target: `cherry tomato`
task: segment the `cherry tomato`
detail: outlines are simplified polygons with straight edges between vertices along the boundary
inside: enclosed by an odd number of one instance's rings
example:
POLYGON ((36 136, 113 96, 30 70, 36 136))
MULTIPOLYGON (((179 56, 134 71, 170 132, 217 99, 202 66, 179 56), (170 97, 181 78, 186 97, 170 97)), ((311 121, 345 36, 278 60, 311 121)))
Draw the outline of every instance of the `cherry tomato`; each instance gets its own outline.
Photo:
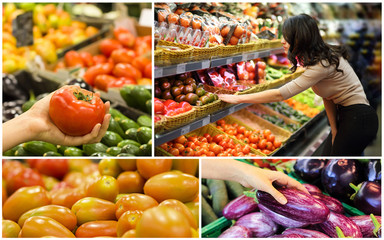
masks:
POLYGON ((97 198, 91 197, 85 197, 76 202, 72 207, 72 212, 74 212, 77 218, 78 225, 88 222, 92 221, 105 220, 115 220, 115 204, 109 201, 97 198))
POLYGON ((275 140, 273 144, 275 148, 279 148, 281 146, 281 142, 277 140, 275 140))
POLYGON ((159 202, 163 201, 167 199, 174 199, 178 200, 182 202, 188 202, 194 200, 198 194, 198 178, 191 175, 178 172, 165 172, 152 177, 145 183, 144 188, 144 193, 154 198, 159 202))
POLYGON ((48 217, 42 216, 32 216, 25 221, 23 226, 19 234, 19 237, 26 238, 38 238, 48 236, 68 238, 73 238, 75 237, 72 232, 60 223, 53 219, 48 217))
POLYGON ((137 159, 136 161, 137 169, 140 174, 143 178, 148 179, 157 174, 169 171, 172 167, 172 159, 137 159))
POLYGON ((21 215, 31 209, 47 205, 51 203, 51 201, 48 195, 46 190, 40 186, 34 186, 30 187, 24 187, 19 189, 10 196, 5 202, 3 206, 3 215, 4 219, 12 220, 17 221, 21 215))
POLYGON ((117 179, 118 185, 119 193, 143 193, 143 188, 145 181, 145 179, 136 171, 125 171, 119 175, 117 179))
POLYGON ((137 210, 144 211, 150 208, 152 208, 158 206, 158 202, 153 198, 151 196, 137 193, 132 193, 134 194, 128 194, 124 196, 123 196, 116 202, 115 209, 115 215, 118 220, 124 212, 129 211, 137 210))
POLYGON ((271 131, 268 129, 267 129, 263 131, 263 135, 265 139, 266 138, 271 135, 271 131))
POLYGON ((55 220, 63 225, 71 231, 74 230, 77 224, 77 219, 75 214, 68 208, 62 206, 54 205, 46 205, 48 206, 43 206, 38 208, 32 209, 26 212, 19 218, 18 223, 22 228, 24 224, 27 219, 33 216, 42 216, 49 217, 55 220))
POLYGON ((132 50, 130 50, 125 48, 121 48, 113 51, 110 57, 113 61, 115 64, 122 63, 132 63, 136 56, 135 52, 132 50))
POLYGON ((185 216, 189 223, 192 228, 196 229, 198 226, 198 225, 190 209, 183 203, 177 200, 173 199, 167 199, 169 200, 165 200, 158 205, 161 206, 166 206, 172 208, 177 211, 181 213, 185 216))
POLYGON ((117 228, 117 236, 119 237, 123 236, 124 233, 132 229, 135 229, 138 221, 139 221, 143 213, 143 211, 135 210, 131 210, 133 211, 127 211, 122 214, 118 221, 117 228))
POLYGON ((75 86, 65 86, 56 91, 51 98, 49 106, 49 116, 57 127, 64 133, 73 136, 81 136, 90 133, 97 123, 102 123, 105 115, 105 107, 103 102, 98 95, 94 94, 93 93, 75 86))
POLYGON ((179 156, 180 155, 180 151, 176 148, 171 148, 167 151, 173 156, 179 156))
POLYGON ((104 54, 107 57, 109 57, 114 50, 118 49, 123 48, 122 44, 117 40, 113 39, 105 39, 101 41, 99 46, 100 52, 104 54))
POLYGON ((151 238, 157 237, 162 238, 180 237, 185 238, 190 238, 192 235, 189 222, 183 214, 169 207, 165 206, 158 206, 160 207, 151 208, 144 212, 136 227, 136 237, 151 238))
POLYGON ((106 220, 102 221, 94 221, 88 222, 83 224, 77 228, 75 235, 79 238, 83 238, 102 237, 117 237, 117 221, 109 220, 106 220))
POLYGON ((266 148, 267 140, 265 139, 261 139, 258 144, 258 148, 262 150, 266 148))
POLYGON ((114 177, 110 176, 104 176, 106 175, 102 176, 96 181, 92 183, 87 187, 86 192, 86 196, 98 198, 110 201, 114 201, 119 192, 119 188, 117 180, 114 177))
POLYGON ((119 63, 117 64, 116 64, 113 70, 113 75, 116 77, 121 77, 132 78, 136 80, 142 78, 142 73, 137 69, 130 64, 128 63, 119 63))

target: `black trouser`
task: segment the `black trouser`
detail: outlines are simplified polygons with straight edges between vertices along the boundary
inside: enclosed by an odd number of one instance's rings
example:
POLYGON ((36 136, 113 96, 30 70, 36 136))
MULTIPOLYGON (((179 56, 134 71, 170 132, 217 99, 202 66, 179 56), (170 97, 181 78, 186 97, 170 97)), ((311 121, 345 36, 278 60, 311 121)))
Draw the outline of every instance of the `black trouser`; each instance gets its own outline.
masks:
POLYGON ((332 136, 331 132, 325 141, 325 145, 323 153, 324 156, 361 156, 367 145, 375 139, 378 129, 378 118, 375 110, 371 106, 363 104, 356 104, 344 107, 340 105, 336 105, 337 109, 337 133, 333 145, 332 144, 332 136))

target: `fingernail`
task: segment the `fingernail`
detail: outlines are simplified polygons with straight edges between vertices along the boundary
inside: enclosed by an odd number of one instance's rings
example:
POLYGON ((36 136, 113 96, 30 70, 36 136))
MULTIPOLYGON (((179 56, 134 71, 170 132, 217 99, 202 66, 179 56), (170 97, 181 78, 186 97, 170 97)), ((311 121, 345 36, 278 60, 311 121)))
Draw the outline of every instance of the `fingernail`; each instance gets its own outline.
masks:
POLYGON ((278 200, 282 205, 283 203, 283 205, 287 203, 287 199, 284 197, 282 196, 278 198, 278 200))

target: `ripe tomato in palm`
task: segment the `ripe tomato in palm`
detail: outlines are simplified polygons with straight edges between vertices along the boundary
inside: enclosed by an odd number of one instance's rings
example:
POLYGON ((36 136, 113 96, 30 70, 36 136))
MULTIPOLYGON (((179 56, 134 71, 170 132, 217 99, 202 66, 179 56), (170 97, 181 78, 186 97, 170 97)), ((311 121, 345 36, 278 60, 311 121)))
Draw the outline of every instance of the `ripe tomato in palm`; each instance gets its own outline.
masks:
POLYGON ((96 124, 103 122, 105 111, 105 107, 103 102, 98 95, 83 89, 77 86, 65 86, 56 91, 51 98, 49 106, 49 115, 55 125, 65 134, 73 136, 81 136, 90 133, 96 124))
POLYGON ((136 80, 142 78, 142 73, 136 68, 130 64, 128 63, 119 63, 117 64, 116 64, 113 70, 113 75, 116 77, 121 77, 132 78, 136 80))
POLYGON ((101 41, 99 46, 100 52, 104 54, 107 57, 109 57, 114 50, 118 49, 123 48, 122 44, 117 40, 113 39, 105 39, 101 41))
POLYGON ((124 48, 120 48, 115 50, 111 53, 110 59, 111 58, 115 64, 120 63, 132 63, 136 55, 134 51, 124 48))

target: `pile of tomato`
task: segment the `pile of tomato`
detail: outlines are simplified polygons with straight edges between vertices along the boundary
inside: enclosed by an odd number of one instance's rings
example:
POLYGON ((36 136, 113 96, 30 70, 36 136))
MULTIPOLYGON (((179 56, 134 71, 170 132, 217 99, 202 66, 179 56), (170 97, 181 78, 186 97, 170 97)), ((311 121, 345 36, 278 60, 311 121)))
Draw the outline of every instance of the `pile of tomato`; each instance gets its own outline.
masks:
POLYGON ((60 61, 56 66, 55 70, 62 68, 81 67, 87 68, 83 77, 87 83, 101 90, 106 91, 111 87, 121 87, 126 84, 130 84, 151 85, 152 73, 152 61, 143 55, 151 51, 152 41, 151 36, 135 37, 129 30, 122 28, 116 28, 114 31, 114 38, 110 38, 102 40, 99 45, 100 54, 93 56, 87 52, 70 51, 65 54, 64 61, 60 61))
POLYGON ((158 114, 168 116, 173 116, 190 111, 191 109, 192 111, 192 105, 185 101, 180 102, 176 102, 176 101, 170 99, 163 101, 157 98, 154 98, 154 108, 155 114, 158 114))
POLYGON ((163 238, 174 237, 198 237, 199 217, 198 189, 199 182, 196 176, 198 167, 198 159, 102 159, 98 164, 88 159, 29 159, 23 162, 14 160, 3 160, 2 165, 3 182, 2 189, 3 218, 2 223, 2 237, 9 237, 144 237, 148 238, 159 237, 163 238))
POLYGON ((261 130, 248 130, 243 126, 236 123, 231 123, 233 124, 226 123, 224 119, 216 121, 216 128, 224 132, 229 135, 234 136, 237 140, 241 141, 251 148, 256 149, 267 155, 269 154, 281 146, 281 142, 275 138, 275 134, 274 136, 269 129, 261 130))
POLYGON ((160 145, 160 147, 169 153, 174 156, 196 156, 203 157, 218 156, 225 157, 234 156, 238 157, 243 156, 258 156, 251 152, 251 147, 240 143, 236 143, 232 138, 225 134, 219 134, 212 136, 206 132, 203 136, 198 136, 196 135, 187 137, 183 135, 177 138, 172 141, 160 145))

